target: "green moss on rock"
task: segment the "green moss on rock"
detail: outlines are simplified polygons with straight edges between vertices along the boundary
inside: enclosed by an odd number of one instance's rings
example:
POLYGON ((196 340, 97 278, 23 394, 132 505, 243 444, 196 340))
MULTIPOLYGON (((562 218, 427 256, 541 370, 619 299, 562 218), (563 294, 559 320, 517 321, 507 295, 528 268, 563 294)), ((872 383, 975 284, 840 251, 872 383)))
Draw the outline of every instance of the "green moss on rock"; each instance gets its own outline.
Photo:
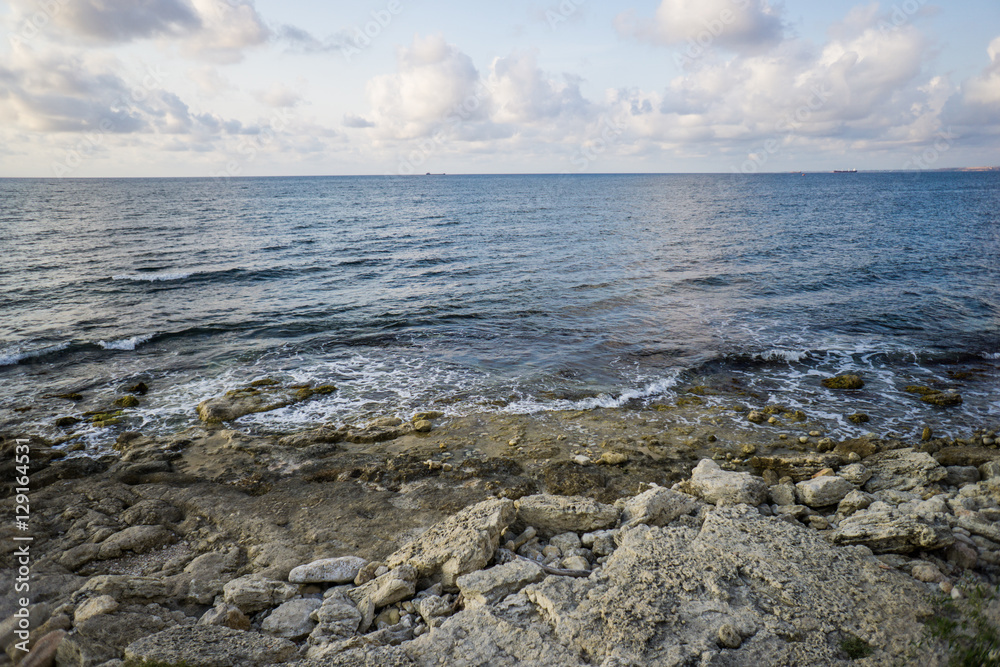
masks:
POLYGON ((836 389, 855 390, 860 389, 864 386, 864 382, 860 376, 852 374, 846 374, 823 379, 821 383, 825 388, 836 389))
POLYGON ((131 395, 127 395, 119 398, 114 401, 114 406, 122 408, 133 408, 139 406, 140 402, 139 399, 131 395))

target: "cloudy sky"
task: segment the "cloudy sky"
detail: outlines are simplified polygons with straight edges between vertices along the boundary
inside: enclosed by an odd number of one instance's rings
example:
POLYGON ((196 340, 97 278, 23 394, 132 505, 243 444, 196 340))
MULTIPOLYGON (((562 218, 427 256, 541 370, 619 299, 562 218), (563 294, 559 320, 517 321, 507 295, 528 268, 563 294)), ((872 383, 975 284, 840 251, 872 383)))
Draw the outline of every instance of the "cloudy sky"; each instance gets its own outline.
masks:
POLYGON ((1000 154, 1000 4, 995 0, 900 0, 889 2, 726 0, 510 0, 500 3, 361 0, 350 3, 292 0, 7 0, 0 4, 0 23, 7 37, 0 46, 0 176, 170 176, 541 172, 742 172, 845 168, 886 169, 996 165, 1000 154))

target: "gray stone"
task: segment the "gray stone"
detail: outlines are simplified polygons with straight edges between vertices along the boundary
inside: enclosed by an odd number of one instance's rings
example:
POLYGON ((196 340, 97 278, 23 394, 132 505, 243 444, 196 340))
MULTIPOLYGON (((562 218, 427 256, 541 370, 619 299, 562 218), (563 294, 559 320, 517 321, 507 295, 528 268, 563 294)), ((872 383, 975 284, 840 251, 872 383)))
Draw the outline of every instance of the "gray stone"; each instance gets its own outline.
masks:
POLYGON ((863 485, 871 478, 872 474, 862 463, 854 463, 841 467, 838 472, 839 476, 845 479, 852 484, 859 486, 863 485))
POLYGON ((283 603, 268 615, 261 625, 261 631, 269 635, 295 641, 303 638, 310 634, 318 623, 309 616, 321 607, 323 601, 315 598, 298 598, 283 603))
POLYGON ((291 396, 267 391, 231 391, 226 395, 205 400, 198 404, 197 411, 199 419, 208 423, 220 423, 226 421, 234 420, 246 415, 274 410, 293 404, 295 401, 291 396))
MULTIPOLYGON (((354 635, 357 631, 363 619, 363 615, 355 605, 342 595, 334 595, 324 600, 321 607, 313 613, 313 617, 318 623, 310 636, 310 642, 315 644, 346 639, 354 635)), ((371 619, 367 622, 370 626, 371 619)))
POLYGON ((102 560, 117 558, 128 552, 142 554, 175 542, 177 538, 173 532, 161 526, 145 525, 137 525, 125 529, 110 536, 100 544, 98 558, 102 560))
POLYGON ((508 499, 490 499, 463 510, 446 520, 433 526, 422 535, 388 557, 387 564, 391 569, 404 564, 412 565, 416 570, 418 578, 438 578, 447 588, 454 590, 456 577, 483 568, 492 557, 498 547, 500 535, 513 520, 515 515, 514 502, 508 499))
POLYGON ((222 603, 205 612, 199 619, 197 625, 221 626, 239 630, 249 630, 251 626, 249 619, 239 608, 234 605, 226 603, 222 603))
POLYGON ((917 516, 902 514, 894 510, 874 510, 870 508, 866 510, 861 510, 842 520, 832 537, 833 543, 840 545, 853 545, 860 544, 866 546, 876 553, 908 553, 918 549, 931 550, 948 546, 955 541, 949 530, 928 524, 917 516))
POLYGON ((795 505, 797 500, 796 489, 794 485, 788 482, 776 485, 770 488, 769 493, 773 504, 781 506, 795 505))
POLYGON ((454 605, 450 602, 441 596, 431 595, 415 601, 415 605, 419 614, 430 628, 434 628, 441 624, 445 619, 454 613, 454 605))
POLYGON ((81 593, 93 593, 97 595, 107 595, 121 602, 130 600, 157 601, 167 597, 169 590, 167 582, 161 578, 153 577, 142 577, 126 575, 98 575, 88 580, 80 590, 81 593))
POLYGON ((417 569, 410 564, 403 564, 376 578, 362 585, 347 592, 347 596, 360 606, 367 599, 376 609, 408 598, 413 596, 415 592, 415 583, 418 578, 417 569))
POLYGON ((874 492, 890 489, 905 491, 921 486, 926 486, 946 479, 947 471, 931 455, 908 448, 879 452, 864 460, 872 476, 863 487, 865 491, 874 492))
POLYGON ((534 583, 544 578, 545 574, 540 565, 521 559, 516 559, 510 562, 461 576, 456 582, 464 598, 467 609, 488 604, 493 604, 520 590, 530 583, 534 583))
POLYGON ((682 485, 682 490, 688 491, 710 503, 716 504, 721 502, 727 505, 732 505, 744 503, 755 506, 761 504, 766 499, 768 488, 763 479, 744 472, 732 472, 722 470, 717 463, 709 459, 702 459, 692 472, 690 480, 682 485))
POLYGON ((521 498, 515 503, 518 519, 525 524, 532 526, 543 536, 550 536, 569 531, 584 532, 615 527, 619 518, 619 510, 615 507, 598 502, 590 498, 579 496, 560 496, 541 494, 521 498))
POLYGON ((287 583, 268 579, 255 575, 247 575, 228 582, 223 588, 224 601, 234 605, 246 614, 252 614, 278 605, 290 599, 298 593, 298 587, 287 583))
POLYGON ((717 640, 720 647, 730 649, 738 649, 742 643, 742 638, 738 631, 730 623, 725 623, 719 627, 717 634, 717 640))
POLYGON ((1000 477, 1000 461, 988 461, 988 462, 981 464, 978 468, 982 480, 988 480, 1000 477))
POLYGON ((567 532, 552 537, 549 541, 549 544, 558 548, 562 554, 566 554, 571 549, 581 548, 582 544, 580 536, 574 532, 567 532))
POLYGON ((977 512, 964 511, 957 513, 957 524, 974 535, 978 535, 986 538, 996 543, 1000 543, 1000 525, 993 521, 987 519, 977 512))
POLYGON ((342 557, 322 559, 294 568, 289 574, 289 581, 293 583, 345 583, 354 581, 358 573, 367 563, 365 559, 353 556, 346 556, 342 557))
POLYGON ((947 476, 945 479, 945 483, 952 486, 959 487, 969 484, 975 483, 980 481, 980 473, 978 468, 974 466, 946 466, 947 476))
POLYGON ((640 524, 655 526, 667 525, 678 517, 696 510, 699 504, 695 498, 663 487, 654 487, 639 495, 631 498, 616 501, 615 506, 621 510, 621 521, 622 527, 629 527, 640 524))
POLYGON ((156 660, 171 663, 187 662, 200 667, 252 667, 285 663, 296 654, 296 645, 288 640, 266 636, 258 633, 240 631, 225 627, 196 625, 171 629, 142 638, 129 645, 125 651, 125 660, 150 661, 156 660))
POLYGON ((811 507, 823 507, 838 504, 850 491, 854 490, 854 486, 844 478, 834 475, 826 475, 819 477, 799 482, 796 486, 797 497, 801 503, 811 507))
POLYGON ((123 512, 120 518, 124 522, 130 525, 146 525, 155 526, 169 524, 174 524, 182 520, 183 516, 180 510, 176 507, 158 499, 144 499, 136 503, 123 512))

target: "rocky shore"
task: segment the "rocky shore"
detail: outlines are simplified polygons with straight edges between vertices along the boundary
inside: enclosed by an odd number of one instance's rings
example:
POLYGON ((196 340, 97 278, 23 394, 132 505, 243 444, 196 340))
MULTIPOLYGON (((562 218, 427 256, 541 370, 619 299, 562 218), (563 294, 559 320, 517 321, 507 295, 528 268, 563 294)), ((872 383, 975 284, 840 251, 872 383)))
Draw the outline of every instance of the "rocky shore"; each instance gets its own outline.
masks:
MULTIPOLYGON (((112 453, 79 457, 31 433, 7 432, 2 441, 4 480, 16 479, 16 437, 30 441, 30 620, 23 624, 17 594, 4 595, 0 612, 0 664, 97 666, 406 665, 893 665, 1000 664, 1000 453, 991 427, 944 437, 925 431, 834 440, 804 413, 773 405, 706 407, 695 392, 670 404, 529 416, 482 414, 447 418, 435 411, 281 435, 248 434, 229 423, 243 410, 271 409, 282 402, 244 388, 198 406, 204 424, 165 438, 122 431, 112 453)), ((18 529, 8 520, 0 529, 4 581, 17 576, 18 529)), ((6 484, 3 515, 13 517, 18 500, 6 484)), ((948 410, 949 398, 928 407, 948 410)))

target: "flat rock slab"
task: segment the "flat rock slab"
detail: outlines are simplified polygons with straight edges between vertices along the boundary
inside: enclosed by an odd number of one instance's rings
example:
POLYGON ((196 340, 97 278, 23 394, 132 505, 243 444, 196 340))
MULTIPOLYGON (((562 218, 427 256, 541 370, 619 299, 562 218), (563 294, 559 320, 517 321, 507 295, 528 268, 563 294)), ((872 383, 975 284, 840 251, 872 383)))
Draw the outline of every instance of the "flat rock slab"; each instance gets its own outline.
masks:
POLYGON ((113 534, 104 540, 99 547, 98 558, 102 560, 117 558, 129 552, 137 554, 142 554, 175 542, 178 538, 173 532, 161 526, 147 525, 135 525, 113 534))
POLYGON ((590 498, 579 496, 561 496, 541 494, 521 498, 516 503, 518 519, 526 525, 534 527, 540 535, 548 537, 567 532, 587 532, 614 527, 617 523, 620 515, 619 510, 613 506, 600 503, 590 498))
POLYGON ((352 556, 322 559, 292 569, 288 578, 290 583, 345 583, 354 581, 358 573, 368 562, 363 558, 352 556))
POLYGON ((322 600, 311 598, 298 598, 283 603, 268 615, 261 625, 261 630, 268 635, 293 640, 298 640, 310 634, 317 624, 309 615, 321 607, 322 600))
POLYGON ((539 581, 546 576, 540 565, 523 559, 515 559, 514 561, 483 570, 464 575, 457 580, 457 585, 465 600, 466 608, 471 608, 499 602, 508 596, 519 591, 527 585, 539 581))
POLYGON ((683 515, 691 512, 699 508, 699 503, 694 497, 662 487, 655 487, 639 495, 625 500, 616 501, 615 506, 621 508, 621 521, 622 527, 631 527, 640 523, 653 526, 661 526, 666 525, 683 515))
POLYGON ((844 478, 832 474, 799 482, 796 486, 796 493, 799 501, 803 504, 813 508, 834 505, 838 504, 850 491, 855 490, 854 486, 844 478))
POLYGON ((271 607, 275 607, 295 596, 298 591, 298 586, 254 575, 247 575, 228 582, 223 588, 225 602, 234 605, 247 614, 252 614, 271 607))
POLYGON ((135 641, 125 649, 125 660, 148 661, 160 661, 171 664, 184 662, 201 667, 256 667, 264 665, 280 664, 288 661, 296 654, 297 648, 291 641, 218 626, 189 626, 175 628, 154 634, 135 641))
POLYGON ((930 524, 915 515, 905 514, 892 510, 877 510, 865 509, 856 512, 849 517, 842 520, 832 537, 834 544, 843 545, 864 545, 876 553, 908 553, 918 549, 931 550, 948 546, 955 541, 950 531, 930 524))
POLYGON ((497 550, 501 533, 515 518, 514 502, 508 499, 489 499, 475 505, 468 507, 451 517, 433 526, 420 536, 387 558, 387 567, 394 568, 404 564, 413 565, 419 578, 438 578, 447 589, 454 590, 457 577, 483 568, 497 550))
POLYGON ((873 475, 864 485, 864 490, 871 493, 887 489, 904 491, 942 481, 947 477, 947 471, 929 453, 916 451, 911 448, 905 448, 877 453, 865 459, 864 464, 873 475))

